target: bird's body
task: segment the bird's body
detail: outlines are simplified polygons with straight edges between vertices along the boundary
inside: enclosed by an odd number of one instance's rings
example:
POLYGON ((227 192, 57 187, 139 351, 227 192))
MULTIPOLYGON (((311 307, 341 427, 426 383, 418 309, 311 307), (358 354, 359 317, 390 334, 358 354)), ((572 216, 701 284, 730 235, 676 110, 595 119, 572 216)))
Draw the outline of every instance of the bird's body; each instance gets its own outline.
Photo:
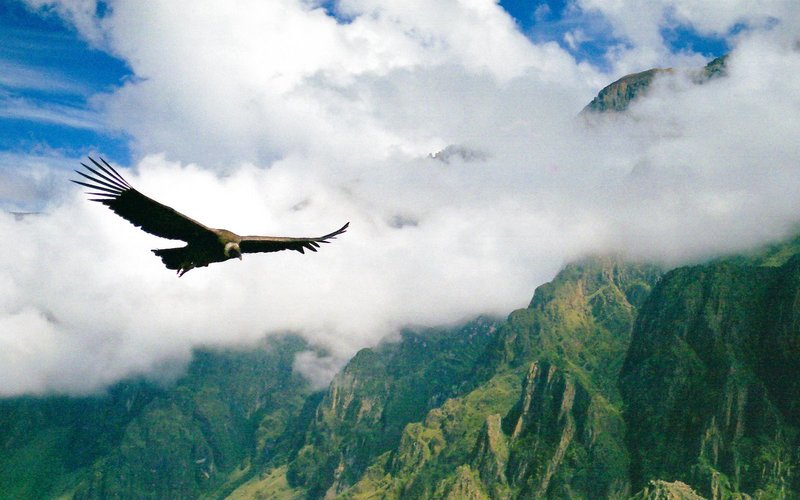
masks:
POLYGON ((235 252, 230 250, 238 247, 241 237, 230 231, 222 229, 210 229, 211 233, 208 237, 200 238, 182 247, 151 250, 154 254, 160 257, 167 268, 178 270, 180 276, 189 270, 196 267, 204 267, 212 263, 221 262, 233 258, 241 258, 241 251, 235 252))
POLYGON ((316 251, 321 243, 326 243, 347 230, 348 223, 338 230, 320 237, 303 238, 263 236, 241 236, 228 230, 210 228, 142 194, 130 186, 121 175, 102 159, 104 166, 89 157, 96 169, 82 164, 92 175, 79 171, 75 172, 92 182, 71 181, 94 190, 92 201, 103 203, 116 213, 144 231, 165 238, 185 241, 186 245, 182 247, 152 250, 162 261, 167 268, 177 270, 180 277, 191 269, 234 258, 242 259, 242 253, 273 252, 284 250, 294 250, 302 253, 306 250, 316 251))

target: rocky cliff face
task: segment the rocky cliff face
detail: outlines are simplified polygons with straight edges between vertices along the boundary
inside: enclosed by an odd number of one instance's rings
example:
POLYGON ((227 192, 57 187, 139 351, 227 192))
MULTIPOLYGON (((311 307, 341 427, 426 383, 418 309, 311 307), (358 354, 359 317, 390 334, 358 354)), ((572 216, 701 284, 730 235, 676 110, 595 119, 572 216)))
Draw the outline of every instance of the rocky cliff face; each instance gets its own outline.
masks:
POLYGON ((621 401, 615 383, 630 336, 636 309, 660 274, 656 267, 625 264, 619 258, 592 258, 566 267, 553 282, 538 289, 528 309, 517 311, 499 326, 472 374, 472 389, 429 411, 422 421, 406 424, 398 446, 374 460, 360 480, 350 488, 337 492, 342 496, 368 496, 425 498, 451 491, 455 485, 477 498, 487 494, 489 498, 586 496, 601 497, 624 495, 629 490, 627 453, 624 440, 624 423, 615 402, 621 401))
POLYGON ((795 320, 798 308, 798 258, 793 258, 778 268, 737 261, 724 261, 703 266, 678 269, 668 274, 641 311, 622 374, 621 382, 627 409, 628 437, 633 460, 632 479, 640 487, 648 480, 656 478, 678 478, 694 486, 703 494, 716 498, 740 492, 776 499, 798 489, 798 424, 796 410, 800 395, 794 374, 798 363, 798 324, 795 320))
POLYGON ((517 402, 503 419, 498 415, 489 415, 479 435, 470 464, 494 498, 563 498, 582 497, 597 498, 624 497, 628 491, 628 464, 624 441, 624 423, 620 415, 600 396, 591 397, 585 387, 571 376, 546 362, 535 362, 530 365, 517 402))
POLYGON ((291 484, 307 489, 310 496, 327 494, 335 495, 357 482, 365 470, 376 457, 398 446, 408 423, 422 420, 428 411, 464 389, 478 359, 496 329, 496 321, 485 318, 481 318, 452 330, 427 330, 419 332, 405 332, 401 342, 360 351, 334 379, 319 405, 305 438, 305 443, 289 466, 288 477, 291 484))
POLYGON ((580 381, 547 363, 533 362, 530 367, 518 404, 505 419, 508 424, 510 454, 507 470, 510 485, 523 497, 544 498, 584 496, 600 498, 618 497, 628 493, 628 462, 624 442, 624 424, 619 413, 599 393, 592 396, 580 381))
POLYGON ((627 349, 637 309, 662 273, 657 266, 628 264, 618 257, 593 257, 568 265, 551 281, 537 288, 528 308, 513 312, 502 326, 487 352, 486 366, 493 370, 518 367, 538 359, 548 360, 557 366, 565 367, 585 380, 587 385, 598 390, 610 401, 619 401, 617 379, 624 353, 627 349))

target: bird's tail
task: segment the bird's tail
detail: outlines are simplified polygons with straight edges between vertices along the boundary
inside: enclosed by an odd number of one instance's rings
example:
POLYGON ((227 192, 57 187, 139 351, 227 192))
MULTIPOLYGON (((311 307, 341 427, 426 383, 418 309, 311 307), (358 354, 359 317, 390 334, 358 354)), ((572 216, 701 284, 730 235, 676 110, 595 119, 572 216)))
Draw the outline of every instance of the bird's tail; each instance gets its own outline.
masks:
MULTIPOLYGON (((157 249, 152 250, 153 253, 160 257, 165 266, 169 269, 177 270, 178 276, 180 277, 193 268, 197 267, 190 257, 187 247, 178 247, 180 248, 157 249)), ((205 267, 202 265, 198 267, 205 267)))
POLYGON ((155 249, 151 252, 160 257, 165 266, 169 269, 177 270, 181 268, 185 260, 185 248, 168 248, 166 249, 155 249))
POLYGON ((197 264, 190 248, 187 246, 183 247, 162 249, 155 249, 151 252, 160 257, 165 266, 169 269, 177 270, 178 276, 182 276, 188 271, 197 267, 207 267, 208 262, 197 264))

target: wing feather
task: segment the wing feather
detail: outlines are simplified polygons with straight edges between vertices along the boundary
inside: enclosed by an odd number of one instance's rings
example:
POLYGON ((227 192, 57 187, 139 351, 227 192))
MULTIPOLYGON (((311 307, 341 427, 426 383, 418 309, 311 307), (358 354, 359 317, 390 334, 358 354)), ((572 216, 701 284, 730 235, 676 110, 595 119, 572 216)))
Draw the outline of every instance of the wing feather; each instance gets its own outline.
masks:
POLYGON ((321 243, 328 243, 337 236, 345 232, 349 226, 349 222, 337 230, 324 236, 307 238, 260 236, 243 236, 239 244, 242 253, 275 252, 285 250, 294 250, 303 253, 307 250, 316 252, 321 243))
POLYGON ((132 187, 126 180, 103 159, 100 160, 107 166, 105 167, 93 159, 94 158, 89 157, 90 160, 101 170, 107 174, 115 178, 122 184, 130 188, 132 187))
POLYGON ((90 174, 76 170, 74 171, 90 182, 71 180, 75 183, 94 190, 89 195, 97 197, 91 199, 107 206, 117 214, 148 233, 164 238, 188 241, 198 238, 214 236, 213 231, 206 226, 182 214, 170 207, 162 204, 142 194, 131 186, 117 171, 101 158, 104 166, 89 157, 96 168, 81 164, 90 174))
POLYGON ((117 195, 121 193, 121 190, 117 188, 111 188, 105 187, 98 185, 94 185, 86 183, 81 181, 71 180, 71 182, 93 189, 95 189, 99 191, 103 191, 103 193, 93 193, 89 192, 86 194, 98 194, 106 196, 110 195, 117 195))

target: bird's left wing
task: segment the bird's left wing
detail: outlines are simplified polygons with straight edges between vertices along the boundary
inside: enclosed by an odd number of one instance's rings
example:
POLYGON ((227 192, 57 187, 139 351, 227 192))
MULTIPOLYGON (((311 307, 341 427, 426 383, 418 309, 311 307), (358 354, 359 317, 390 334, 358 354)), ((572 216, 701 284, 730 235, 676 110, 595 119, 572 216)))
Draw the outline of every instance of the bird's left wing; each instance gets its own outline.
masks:
POLYGON ((285 250, 293 250, 302 253, 307 250, 316 252, 321 243, 328 243, 337 236, 345 232, 349 226, 349 222, 337 230, 324 236, 308 238, 284 237, 260 236, 243 236, 239 244, 242 253, 275 252, 285 250))
POLYGON ((102 165, 90 157, 95 168, 82 164, 89 173, 74 171, 90 182, 72 180, 72 182, 95 190, 89 194, 96 197, 91 200, 104 204, 116 213, 144 231, 163 238, 189 241, 198 238, 213 237, 214 233, 210 228, 144 195, 129 185, 125 179, 101 157, 102 165))

